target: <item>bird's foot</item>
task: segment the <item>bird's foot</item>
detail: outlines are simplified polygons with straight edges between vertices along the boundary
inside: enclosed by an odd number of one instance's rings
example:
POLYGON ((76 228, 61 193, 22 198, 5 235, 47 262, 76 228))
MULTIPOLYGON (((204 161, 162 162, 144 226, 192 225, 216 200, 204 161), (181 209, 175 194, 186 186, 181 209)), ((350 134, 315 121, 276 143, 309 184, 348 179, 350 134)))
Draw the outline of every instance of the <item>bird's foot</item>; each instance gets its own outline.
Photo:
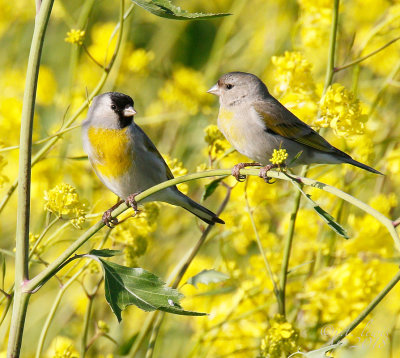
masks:
POLYGON ((103 222, 107 227, 112 228, 117 225, 119 223, 117 218, 113 218, 111 214, 117 207, 123 203, 123 200, 119 200, 118 202, 106 211, 104 213, 102 217, 102 220, 103 222))
POLYGON ((135 212, 136 215, 139 211, 137 207, 137 203, 135 199, 138 194, 139 196, 140 192, 139 192, 129 195, 125 201, 126 205, 132 207, 135 212))
POLYGON ((276 182, 271 180, 273 179, 270 177, 268 177, 268 171, 274 168, 280 167, 279 165, 275 164, 269 164, 265 166, 261 168, 260 167, 259 177, 264 179, 265 183, 272 184, 276 182))
POLYGON ((259 163, 237 163, 232 169, 232 176, 234 176, 238 182, 242 182, 246 179, 246 175, 242 174, 240 174, 240 170, 246 168, 244 167, 253 166, 261 166, 261 164, 259 163))

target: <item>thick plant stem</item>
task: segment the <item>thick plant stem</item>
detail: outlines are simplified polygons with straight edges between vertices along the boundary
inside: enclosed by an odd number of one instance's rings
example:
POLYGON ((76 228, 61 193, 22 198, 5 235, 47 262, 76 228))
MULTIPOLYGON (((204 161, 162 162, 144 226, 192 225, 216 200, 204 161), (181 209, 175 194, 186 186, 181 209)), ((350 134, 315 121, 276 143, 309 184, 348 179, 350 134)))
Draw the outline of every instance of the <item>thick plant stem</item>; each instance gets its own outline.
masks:
POLYGON ((370 303, 358 316, 355 320, 348 325, 342 332, 340 332, 338 336, 333 339, 332 344, 335 344, 339 342, 355 329, 366 317, 382 300, 392 289, 400 280, 400 270, 393 278, 377 296, 370 303))
POLYGON ((285 300, 286 286, 288 270, 289 262, 291 251, 294 234, 295 225, 298 211, 300 205, 301 193, 302 192, 298 191, 295 196, 293 209, 290 215, 290 221, 285 243, 281 272, 280 277, 280 286, 278 303, 279 313, 284 316, 286 315, 285 300))
POLYGON ((36 18, 30 52, 28 62, 21 120, 19 168, 18 182, 19 180, 17 219, 16 242, 15 281, 15 293, 8 347, 7 357, 18 357, 20 353, 24 324, 29 297, 29 293, 22 292, 22 284, 29 279, 28 270, 29 240, 30 197, 32 131, 35 106, 37 83, 40 65, 40 59, 46 30, 54 0, 44 0, 39 9, 36 18))
POLYGON ((339 4, 340 0, 334 0, 332 20, 330 36, 330 44, 328 57, 328 61, 326 75, 324 87, 324 93, 332 82, 335 69, 336 44, 339 13, 339 4))

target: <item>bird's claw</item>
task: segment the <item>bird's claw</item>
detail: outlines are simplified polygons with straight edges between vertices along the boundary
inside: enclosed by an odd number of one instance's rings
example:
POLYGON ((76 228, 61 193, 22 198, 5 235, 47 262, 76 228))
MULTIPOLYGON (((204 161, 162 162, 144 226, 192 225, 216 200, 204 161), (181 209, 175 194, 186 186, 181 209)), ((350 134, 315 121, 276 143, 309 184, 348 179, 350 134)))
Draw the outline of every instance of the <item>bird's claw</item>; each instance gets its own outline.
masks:
POLYGON ((243 163, 238 163, 240 164, 236 164, 232 169, 232 176, 234 176, 238 182, 244 182, 245 178, 246 180, 246 175, 242 174, 240 174, 240 170, 244 168, 244 166, 240 165, 243 163))
POLYGON ((104 212, 102 219, 103 222, 107 227, 112 228, 116 226, 119 222, 117 218, 113 218, 111 214, 114 209, 112 208, 104 212))
POLYGON ((273 179, 272 178, 268 176, 268 171, 272 169, 273 168, 278 167, 274 164, 270 164, 264 167, 260 168, 259 177, 264 179, 264 181, 268 184, 272 184, 276 182, 271 180, 273 179))
POLYGON ((238 182, 242 182, 246 179, 246 175, 242 174, 240 174, 240 170, 250 166, 261 166, 261 164, 256 162, 254 163, 239 163, 235 165, 232 169, 232 176, 234 176, 238 182))
POLYGON ((125 201, 126 205, 132 207, 135 212, 136 215, 137 213, 138 215, 139 211, 137 207, 137 203, 135 199, 139 193, 140 192, 129 195, 125 201))

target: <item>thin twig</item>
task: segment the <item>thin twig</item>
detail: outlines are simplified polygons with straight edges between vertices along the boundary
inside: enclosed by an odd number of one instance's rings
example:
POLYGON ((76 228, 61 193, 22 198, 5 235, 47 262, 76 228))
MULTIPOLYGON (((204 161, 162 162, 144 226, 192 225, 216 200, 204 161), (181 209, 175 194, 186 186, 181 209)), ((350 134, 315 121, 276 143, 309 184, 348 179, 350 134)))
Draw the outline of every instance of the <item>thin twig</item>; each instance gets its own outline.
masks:
POLYGON ((378 53, 386 48, 400 39, 400 35, 399 37, 395 38, 376 50, 362 57, 347 64, 337 67, 334 68, 334 72, 338 72, 342 70, 346 69, 361 62, 378 53))

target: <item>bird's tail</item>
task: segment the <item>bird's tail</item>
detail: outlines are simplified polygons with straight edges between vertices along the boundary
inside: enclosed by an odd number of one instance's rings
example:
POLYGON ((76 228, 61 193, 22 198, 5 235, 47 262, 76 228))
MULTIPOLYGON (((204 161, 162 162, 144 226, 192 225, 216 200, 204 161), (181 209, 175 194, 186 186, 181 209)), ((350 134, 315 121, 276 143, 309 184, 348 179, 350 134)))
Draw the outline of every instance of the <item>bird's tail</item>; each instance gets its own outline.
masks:
POLYGON ((373 168, 366 165, 351 158, 347 158, 346 162, 355 166, 363 169, 373 173, 383 175, 382 173, 374 169, 373 168))
POLYGON ((214 213, 203 206, 194 201, 187 196, 181 193, 179 202, 174 205, 178 205, 195 215, 208 224, 212 225, 216 223, 224 224, 226 223, 222 220, 214 213))

